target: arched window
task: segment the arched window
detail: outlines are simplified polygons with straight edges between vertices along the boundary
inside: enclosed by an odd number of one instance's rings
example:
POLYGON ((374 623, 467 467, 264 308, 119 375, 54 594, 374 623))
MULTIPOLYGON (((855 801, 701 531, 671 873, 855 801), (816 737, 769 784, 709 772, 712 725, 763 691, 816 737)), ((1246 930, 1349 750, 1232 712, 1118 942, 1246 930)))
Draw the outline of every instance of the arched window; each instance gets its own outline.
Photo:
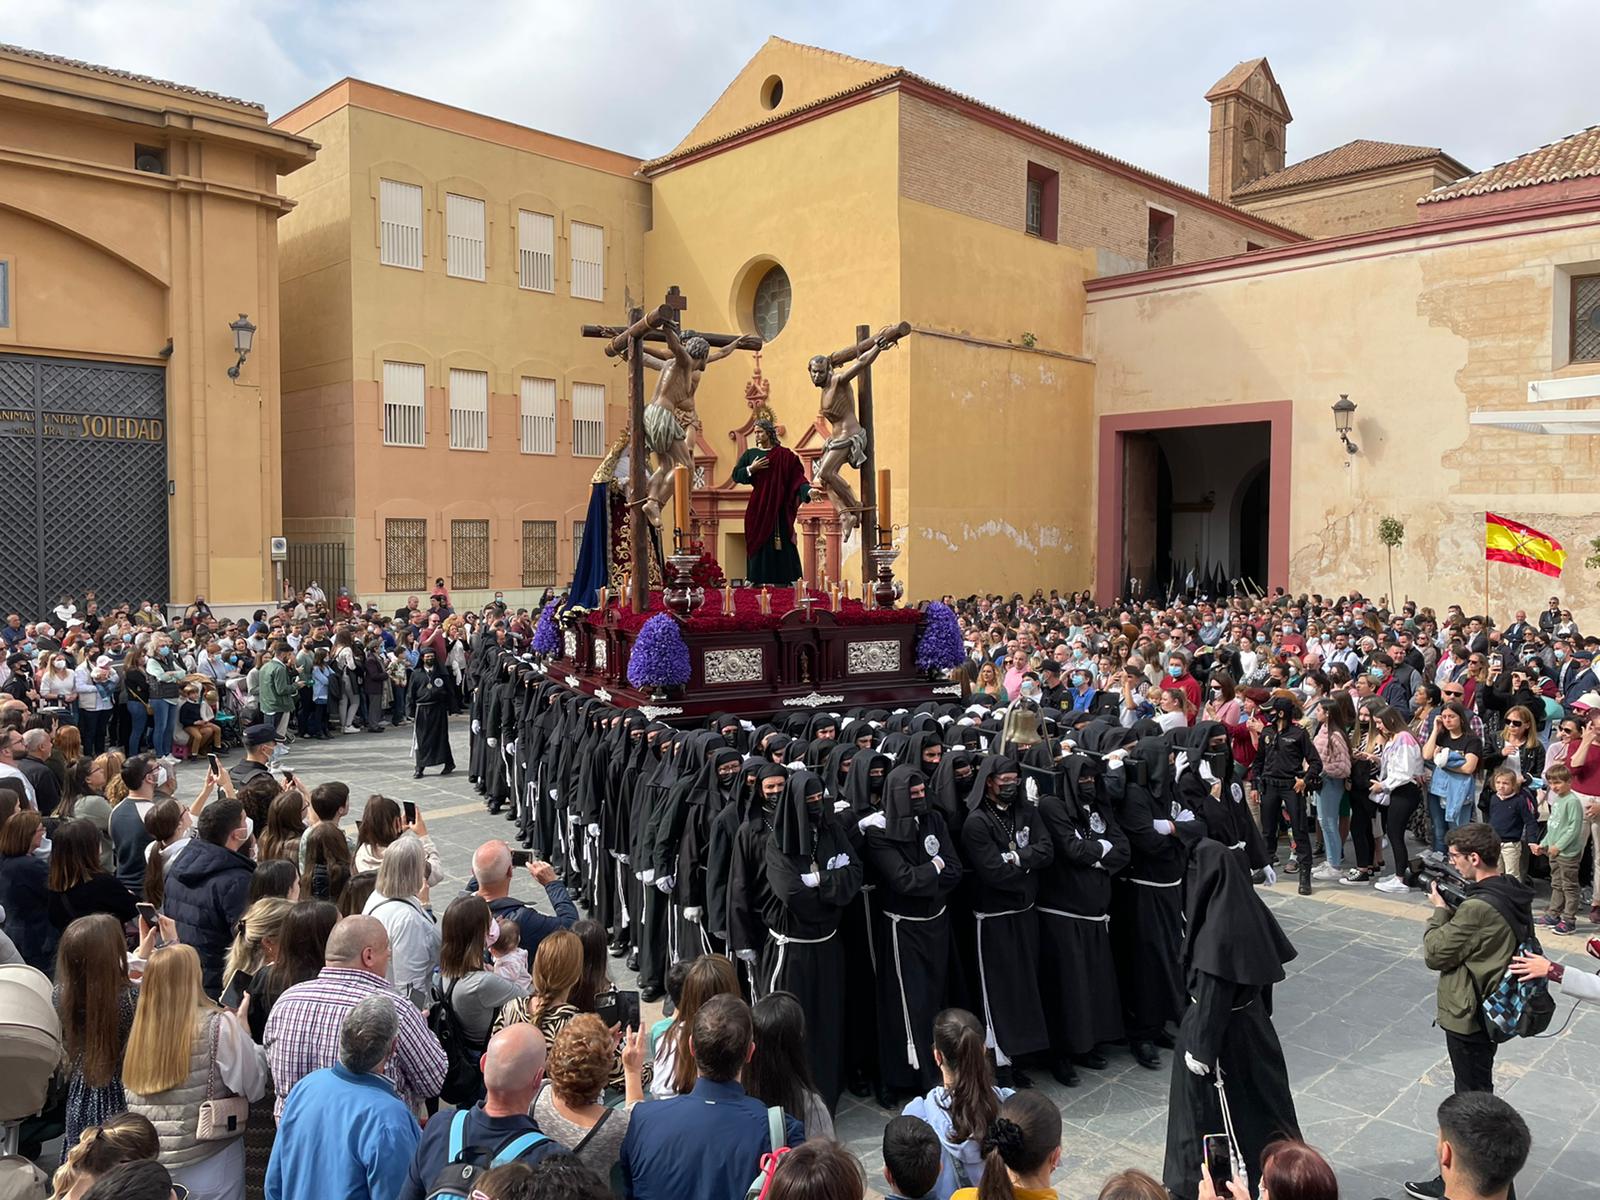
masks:
POLYGON ((1264 149, 1262 162, 1264 172, 1269 173, 1282 169, 1282 158, 1276 133, 1270 129, 1265 132, 1263 137, 1264 149))
POLYGON ((1247 118, 1242 125, 1240 171, 1240 184, 1249 183, 1261 174, 1259 166, 1261 155, 1256 127, 1253 120, 1247 118))

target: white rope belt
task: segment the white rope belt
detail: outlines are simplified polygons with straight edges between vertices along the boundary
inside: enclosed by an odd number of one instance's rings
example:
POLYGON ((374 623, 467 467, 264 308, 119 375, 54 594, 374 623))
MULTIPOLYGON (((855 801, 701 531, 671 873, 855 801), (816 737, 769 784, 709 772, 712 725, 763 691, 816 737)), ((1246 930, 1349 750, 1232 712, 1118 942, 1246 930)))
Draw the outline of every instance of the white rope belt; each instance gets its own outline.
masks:
POLYGON ((920 1063, 913 1029, 911 1025, 908 1000, 904 982, 899 939, 899 924, 903 921, 926 923, 942 918, 946 911, 943 905, 937 913, 926 917, 921 917, 885 912, 891 923, 891 939, 897 983, 901 1000, 903 1020, 906 1036, 907 1063, 914 1070, 920 1070, 920 1063))
POLYGON ((980 973, 980 988, 983 995, 985 1027, 985 1046, 994 1051, 997 1066, 1009 1066, 1011 1061, 999 1045, 994 1030, 986 972, 982 923, 986 920, 1022 914, 1031 911, 1032 905, 1021 909, 990 913, 977 912, 973 914, 978 922, 977 944, 980 973))
POLYGON ((1109 915, 1091 916, 1039 906, 1037 911, 1050 915, 1082 921, 1109 924, 1109 915))
POLYGON ((1124 881, 1142 886, 1157 888, 1172 888, 1180 886, 1182 881, 1178 880, 1167 882, 1159 882, 1130 877, 1124 877, 1124 881))
POLYGON ((837 934, 837 929, 820 938, 802 938, 778 933, 769 929, 768 936, 778 945, 778 954, 767 990, 769 994, 777 989, 777 981, 781 973, 786 955, 786 949, 789 944, 818 945, 831 941, 837 934))

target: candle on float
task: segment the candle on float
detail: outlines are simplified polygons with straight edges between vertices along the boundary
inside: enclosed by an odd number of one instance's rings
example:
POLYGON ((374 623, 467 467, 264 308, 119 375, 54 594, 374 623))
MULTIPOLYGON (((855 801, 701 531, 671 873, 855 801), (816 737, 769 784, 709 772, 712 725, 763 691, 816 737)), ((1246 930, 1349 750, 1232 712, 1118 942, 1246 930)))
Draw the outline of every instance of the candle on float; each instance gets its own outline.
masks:
POLYGON ((891 476, 889 468, 879 468, 877 474, 877 490, 878 522, 880 533, 880 540, 886 544, 892 541, 892 521, 891 476))
POLYGON ((690 532, 690 491, 691 481, 688 468, 683 466, 674 467, 675 514, 677 529, 686 542, 690 532))
POLYGON ((597 610, 603 612, 606 607, 608 599, 608 588, 603 586, 598 590, 597 603, 597 610))
POLYGON ((733 615, 734 601, 734 591, 731 583, 726 583, 722 591, 722 615, 729 616, 733 615))

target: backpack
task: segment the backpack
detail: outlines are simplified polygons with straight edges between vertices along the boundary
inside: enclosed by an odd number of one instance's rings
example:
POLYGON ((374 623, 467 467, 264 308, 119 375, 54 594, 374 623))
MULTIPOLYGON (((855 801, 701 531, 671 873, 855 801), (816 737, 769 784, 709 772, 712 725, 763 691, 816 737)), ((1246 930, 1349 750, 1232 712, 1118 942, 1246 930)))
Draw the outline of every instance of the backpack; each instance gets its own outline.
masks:
POLYGON ((464 1129, 469 1110, 458 1110, 450 1120, 446 1164, 435 1179, 427 1195, 427 1200, 465 1200, 473 1194, 478 1177, 487 1171, 518 1159, 547 1138, 539 1132, 530 1132, 514 1136, 505 1142, 488 1158, 479 1146, 464 1146, 464 1129))
POLYGON ((761 1157, 759 1171, 746 1190, 745 1200, 764 1200, 770 1188, 773 1175, 782 1158, 790 1149, 786 1144, 784 1113, 780 1107, 772 1106, 767 1109, 770 1151, 761 1157))
POLYGON ((448 1064, 444 1081, 440 1088, 439 1099, 463 1109, 476 1104, 483 1094, 484 1086, 480 1063, 482 1048, 473 1046, 453 1008, 452 995, 457 979, 448 986, 442 998, 436 998, 428 1009, 427 1024, 445 1052, 448 1064))
MULTIPOLYGON (((1546 981, 1542 979, 1519 980, 1508 968, 1501 977, 1498 983, 1481 1002, 1480 1009, 1484 1027, 1492 1042, 1501 1043, 1519 1037, 1534 1037, 1543 1033, 1551 1023, 1555 1010, 1555 1001, 1550 995, 1546 981)), ((1531 936, 1518 947, 1517 955, 1535 955, 1543 953, 1537 938, 1531 936)))

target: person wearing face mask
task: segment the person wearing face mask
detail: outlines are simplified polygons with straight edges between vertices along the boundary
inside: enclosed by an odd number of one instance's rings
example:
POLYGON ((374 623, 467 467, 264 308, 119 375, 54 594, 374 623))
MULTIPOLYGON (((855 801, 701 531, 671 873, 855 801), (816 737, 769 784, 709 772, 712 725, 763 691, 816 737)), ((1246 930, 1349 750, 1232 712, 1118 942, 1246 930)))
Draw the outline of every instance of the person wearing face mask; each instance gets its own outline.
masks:
POLYGON ((176 861, 166 879, 162 911, 176 923, 182 943, 194 947, 200 956, 204 992, 215 999, 222 993, 223 970, 236 925, 248 905, 250 881, 256 864, 245 852, 254 831, 241 803, 233 799, 219 798, 207 805, 198 816, 193 840, 176 861))
POLYGON ((151 683, 153 712, 152 748, 159 757, 171 754, 173 732, 176 727, 177 710, 181 702, 180 688, 185 675, 184 669, 178 661, 168 640, 161 635, 152 657, 147 660, 146 671, 151 683))
POLYGON ((1276 858, 1281 812, 1287 808, 1299 879, 1299 895, 1312 893, 1312 847, 1310 821, 1310 802, 1319 787, 1324 767, 1309 733, 1295 722, 1299 714, 1293 700, 1279 694, 1269 701, 1251 727, 1259 736, 1256 770, 1260 785, 1263 836, 1268 852, 1276 858))
POLYGON ((420 778, 427 766, 442 765, 441 775, 449 775, 455 770, 455 765, 449 740, 448 715, 451 702, 452 683, 448 672, 431 648, 423 652, 419 665, 412 673, 408 689, 408 710, 413 723, 414 778, 420 778))
POLYGON ((875 940, 880 952, 876 999, 880 1107, 892 1108, 899 1095, 924 1092, 939 1081, 939 1070, 926 1048, 931 1042, 933 1023, 945 997, 950 959, 950 922, 945 908, 963 873, 953 836, 931 804, 925 774, 913 766, 898 766, 886 777, 883 809, 861 821, 869 873, 877 885, 875 940))
POLYGON ((1095 687, 1092 665, 1087 660, 1073 663, 1068 676, 1069 689, 1062 698, 1063 702, 1060 706, 1067 712, 1092 712, 1100 693, 1099 689, 1095 687))
POLYGON ((1198 710, 1202 702, 1202 694, 1200 684, 1189 671, 1190 662, 1188 654, 1180 649, 1173 649, 1166 658, 1166 678, 1163 682, 1163 687, 1180 689, 1187 698, 1189 710, 1198 710))
POLYGON ((270 775, 270 766, 279 752, 278 748, 280 744, 276 730, 271 724, 260 723, 247 727, 243 735, 245 757, 227 771, 236 790, 258 776, 270 775))
POLYGON ((972 877, 972 903, 976 925, 977 992, 981 998, 987 1045, 995 1051, 998 1078, 1003 1086, 1029 1087, 1028 1079, 1013 1063, 1048 1049, 1050 1039, 1039 994, 1039 930, 1035 902, 1040 872, 1053 861, 1055 850, 1051 835, 1036 805, 1023 799, 1018 762, 1007 755, 990 755, 984 759, 967 799, 968 815, 960 830, 962 858, 972 877))
POLYGON ((826 808, 822 780, 809 772, 772 774, 764 767, 761 778, 762 810, 742 827, 736 844, 730 892, 730 945, 749 968, 757 997, 783 990, 794 994, 805 1013, 808 1056, 816 1088, 831 1113, 842 1091, 845 1067, 843 1031, 847 1021, 843 942, 837 936, 842 913, 860 890, 865 869, 843 827, 826 808))
POLYGON ((712 824, 725 807, 733 803, 739 778, 741 758, 738 751, 724 746, 713 751, 690 789, 679 798, 663 827, 664 842, 675 849, 670 857, 663 855, 658 865, 658 877, 663 870, 674 880, 672 917, 677 923, 678 958, 688 960, 699 954, 722 954, 723 940, 709 931, 706 924, 707 892, 707 872, 712 824))
POLYGON ((64 651, 58 651, 46 659, 44 668, 40 671, 36 685, 40 706, 66 709, 64 719, 69 723, 77 723, 77 678, 67 655, 64 651))

